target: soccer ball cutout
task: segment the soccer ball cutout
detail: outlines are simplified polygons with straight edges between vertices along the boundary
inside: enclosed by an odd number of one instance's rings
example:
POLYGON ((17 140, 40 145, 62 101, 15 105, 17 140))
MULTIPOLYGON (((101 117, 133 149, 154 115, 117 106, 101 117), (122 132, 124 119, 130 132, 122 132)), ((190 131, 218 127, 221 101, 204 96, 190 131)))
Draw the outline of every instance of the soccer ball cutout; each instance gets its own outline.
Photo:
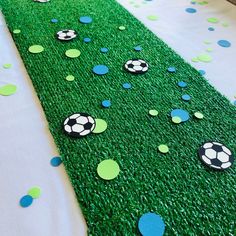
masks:
POLYGON ((213 141, 213 142, 210 141, 205 143, 200 147, 199 152, 199 156, 204 163, 208 166, 215 169, 219 170, 223 170, 228 168, 233 164, 234 160, 234 158, 231 151, 224 145, 220 143, 216 142, 213 141))
POLYGON ((86 113, 75 113, 77 114, 72 114, 72 115, 65 119, 63 126, 64 126, 64 130, 69 136, 76 137, 83 137, 89 134, 94 130, 95 126, 95 121, 93 117, 86 113))
POLYGON ((77 37, 77 33, 73 30, 69 30, 65 29, 66 30, 62 30, 58 32, 57 33, 56 35, 57 39, 58 39, 62 41, 69 41, 77 37))
POLYGON ((136 74, 142 74, 146 72, 147 72, 148 68, 148 64, 144 60, 138 59, 132 59, 128 61, 127 61, 124 66, 125 70, 131 73, 136 74))

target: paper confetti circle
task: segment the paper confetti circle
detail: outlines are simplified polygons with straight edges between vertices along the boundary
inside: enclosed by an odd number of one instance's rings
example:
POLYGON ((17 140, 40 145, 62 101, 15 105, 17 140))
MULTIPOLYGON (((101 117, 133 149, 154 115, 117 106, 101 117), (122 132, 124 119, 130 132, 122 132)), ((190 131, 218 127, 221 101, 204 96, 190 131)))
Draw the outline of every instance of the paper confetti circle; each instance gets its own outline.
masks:
POLYGON ((119 166, 117 162, 111 159, 107 159, 99 163, 99 164, 97 168, 97 172, 99 176, 103 179, 107 180, 111 180, 115 178, 119 175, 120 170, 119 166))
POLYGON ((33 200, 32 196, 28 195, 26 195, 21 198, 19 203, 21 207, 25 208, 30 206, 32 204, 33 200))
POLYGON ((14 92, 15 94, 17 90, 17 86, 12 84, 8 84, 6 85, 5 85, 1 87, 0 88, 0 95, 5 96, 9 96, 14 94, 14 92))
POLYGON ((70 49, 66 51, 65 54, 67 57, 72 58, 76 58, 80 56, 81 54, 81 52, 77 49, 70 49))
POLYGON ((32 197, 34 199, 39 198, 41 194, 41 189, 39 187, 35 186, 36 187, 32 187, 28 192, 28 195, 32 197))
POLYGON ((30 51, 28 52, 35 54, 40 53, 44 51, 44 48, 40 45, 34 45, 30 46, 28 50, 30 51))
POLYGON ((95 123, 96 125, 93 131, 91 132, 97 134, 104 132, 106 130, 108 126, 106 121, 102 119, 95 119, 95 123))

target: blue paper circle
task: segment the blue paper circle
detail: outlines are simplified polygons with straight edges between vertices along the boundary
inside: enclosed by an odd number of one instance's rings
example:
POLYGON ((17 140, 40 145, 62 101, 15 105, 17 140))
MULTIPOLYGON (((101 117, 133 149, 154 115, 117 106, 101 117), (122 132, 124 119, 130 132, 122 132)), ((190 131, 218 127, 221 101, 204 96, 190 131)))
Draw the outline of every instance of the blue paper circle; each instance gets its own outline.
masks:
POLYGON ((141 51, 142 50, 141 46, 135 46, 134 49, 136 51, 141 51))
POLYGON ((58 167, 62 162, 61 158, 59 157, 53 157, 50 162, 53 167, 58 167))
POLYGON ((165 226, 164 222, 160 216, 154 213, 150 213, 150 212, 141 216, 140 220, 139 218, 138 226, 140 233, 144 236, 161 236, 163 235, 165 230, 165 226))
POLYGON ((24 208, 28 207, 32 204, 33 200, 32 196, 28 195, 23 196, 20 200, 20 206, 24 208))
POLYGON ((219 46, 224 47, 230 47, 231 45, 231 43, 229 41, 225 40, 220 40, 217 42, 219 46))
POLYGON ((52 24, 53 23, 57 23, 59 21, 56 19, 51 19, 52 24))
POLYGON ((92 42, 91 41, 91 39, 89 38, 85 38, 82 40, 86 43, 92 42))
POLYGON ((92 22, 92 18, 88 16, 84 16, 80 17, 79 21, 84 24, 88 24, 92 22))
POLYGON ((106 108, 110 107, 111 105, 111 101, 109 100, 106 100, 102 101, 102 106, 106 108))
POLYGON ((209 31, 213 31, 216 30, 212 27, 209 27, 208 29, 209 31))
POLYGON ((129 83, 125 83, 122 85, 124 89, 129 89, 133 86, 129 83))
POLYGON ((233 103, 236 107, 236 99, 233 103))
POLYGON ((182 94, 182 98, 184 101, 188 101, 192 98, 187 94, 184 94, 183 96, 182 94))
POLYGON ((181 82, 178 82, 178 86, 183 88, 187 87, 187 83, 183 81, 179 81, 181 82))
POLYGON ((109 71, 108 67, 104 65, 96 65, 95 67, 94 65, 93 71, 95 74, 100 75, 104 75, 108 73, 109 71))
POLYGON ((185 11, 189 13, 196 13, 198 11, 196 9, 192 8, 186 8, 185 11))
POLYGON ((103 53, 106 53, 110 50, 107 48, 102 48, 99 50, 103 53))
POLYGON ((181 118, 181 121, 184 122, 188 120, 189 120, 190 117, 188 112, 182 109, 175 109, 171 111, 171 117, 176 117, 176 116, 181 118))
POLYGON ((207 73, 203 70, 199 70, 199 72, 201 75, 205 75, 207 73))
POLYGON ((166 70, 171 73, 172 73, 176 72, 176 68, 174 67, 170 67, 166 70))

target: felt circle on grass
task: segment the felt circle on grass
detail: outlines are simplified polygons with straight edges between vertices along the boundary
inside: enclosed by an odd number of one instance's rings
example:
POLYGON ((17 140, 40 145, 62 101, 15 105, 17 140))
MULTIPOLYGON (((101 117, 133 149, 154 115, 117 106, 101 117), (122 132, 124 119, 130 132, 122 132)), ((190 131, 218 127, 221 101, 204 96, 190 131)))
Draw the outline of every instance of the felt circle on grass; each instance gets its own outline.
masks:
POLYGON ((68 75, 67 77, 66 75, 66 80, 69 81, 74 81, 75 77, 72 75, 68 75))
POLYGON ((211 23, 218 23, 219 21, 220 20, 214 17, 210 17, 212 18, 208 18, 207 21, 211 23))
POLYGON ((180 117, 176 116, 172 117, 172 122, 176 124, 180 124, 182 121, 180 117))
POLYGON ((174 67, 170 67, 166 70, 171 73, 172 73, 176 72, 176 68, 174 67))
POLYGON ((52 24, 53 23, 57 23, 59 21, 56 19, 51 19, 52 24))
POLYGON ((84 16, 80 17, 79 21, 84 24, 88 24, 92 22, 92 18, 88 16, 84 16))
POLYGON ((126 29, 125 26, 120 26, 117 28, 121 31, 124 31, 126 29))
POLYGON ((158 147, 158 149, 161 153, 165 153, 164 154, 169 152, 169 150, 168 146, 164 144, 160 144, 158 147))
POLYGON ((150 110, 149 111, 149 115, 154 117, 158 115, 158 111, 154 109, 150 110))
POLYGON ((187 83, 183 81, 179 81, 181 82, 178 82, 178 86, 183 88, 187 87, 187 83))
POLYGON ((100 177, 105 180, 111 180, 115 178, 119 175, 120 169, 120 168, 117 162, 111 159, 106 159, 108 160, 102 160, 104 161, 100 162, 97 168, 97 172, 99 176, 100 177))
POLYGON ((92 42, 91 41, 91 39, 89 38, 85 38, 82 40, 86 43, 92 42))
POLYGON ((186 94, 182 95, 182 99, 185 101, 190 101, 191 97, 189 96, 191 95, 186 94))
POLYGON ((30 51, 28 52, 35 54, 40 53, 44 51, 44 48, 40 45, 34 45, 30 46, 28 50, 30 51))
POLYGON ((106 53, 110 50, 107 48, 102 48, 101 47, 100 52, 105 53, 106 53))
POLYGON ((136 51, 141 51, 142 49, 142 47, 140 46, 135 46, 134 49, 136 51))
POLYGON ((102 101, 102 106, 105 108, 107 108, 111 106, 111 101, 109 100, 106 100, 102 101))
POLYGON ((223 47, 227 47, 226 48, 231 46, 231 43, 229 41, 225 40, 220 40, 217 42, 219 46, 223 47))
POLYGON ((32 197, 34 199, 36 199, 40 197, 41 193, 41 189, 39 187, 35 186, 36 187, 32 187, 28 192, 28 195, 32 197))
POLYGON ((26 195, 21 198, 19 203, 21 207, 25 208, 30 206, 32 204, 33 200, 32 196, 28 195, 26 195))
POLYGON ((195 112, 194 115, 197 119, 203 119, 204 117, 204 115, 200 112, 195 112))
POLYGON ((20 29, 14 29, 13 32, 14 34, 18 34, 22 32, 21 31, 20 29))
POLYGON ((96 125, 92 132, 93 133, 97 134, 102 133, 106 130, 108 126, 106 121, 102 119, 95 119, 95 123, 96 125))
POLYGON ((12 84, 8 84, 6 85, 5 85, 1 87, 0 88, 0 95, 5 96, 9 96, 14 94, 14 92, 15 94, 17 90, 17 86, 12 84))
POLYGON ((50 162, 50 164, 54 167, 58 167, 62 162, 61 158, 59 157, 53 157, 50 162))
POLYGON ((187 8, 184 10, 188 13, 196 13, 198 11, 196 9, 192 8, 187 8))
POLYGON ((104 75, 108 73, 109 72, 109 68, 107 66, 103 65, 97 65, 93 67, 93 72, 98 75, 104 75))
POLYGON ((175 109, 171 111, 171 117, 180 117, 182 122, 188 121, 190 117, 188 112, 186 110, 180 109, 175 109))
POLYGON ((11 64, 7 63, 3 65, 3 68, 5 69, 9 69, 13 66, 11 64))
POLYGON ((67 57, 72 58, 76 58, 80 56, 81 54, 81 52, 77 49, 70 49, 66 51, 65 54, 67 57))
POLYGON ((146 213, 141 216, 138 223, 138 227, 140 232, 143 236, 163 236, 164 234, 165 228, 165 224, 161 217, 158 215, 154 213, 148 212, 150 213, 146 213))
POLYGON ((125 89, 129 89, 132 88, 132 85, 129 83, 125 83, 121 86, 125 89))

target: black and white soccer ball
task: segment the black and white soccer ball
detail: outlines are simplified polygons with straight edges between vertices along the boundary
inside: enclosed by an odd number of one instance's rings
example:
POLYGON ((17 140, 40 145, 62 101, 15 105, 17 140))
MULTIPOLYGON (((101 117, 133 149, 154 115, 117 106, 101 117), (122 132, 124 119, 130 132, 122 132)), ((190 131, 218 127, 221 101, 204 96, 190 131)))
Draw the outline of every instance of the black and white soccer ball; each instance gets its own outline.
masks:
POLYGON ((34 2, 38 2, 43 3, 49 2, 51 0, 34 0, 34 2))
POLYGON ((65 30, 58 31, 56 35, 57 39, 61 40, 62 41, 69 41, 77 37, 77 32, 74 30, 69 30, 71 29, 67 30, 69 29, 63 29, 65 30))
POLYGON ((148 63, 141 59, 130 59, 132 60, 128 60, 124 65, 125 70, 131 73, 136 74, 142 74, 148 71, 148 63))
POLYGON ((232 153, 231 150, 224 145, 220 143, 212 141, 208 141, 201 146, 198 153, 199 153, 199 156, 204 163, 210 167, 219 170, 223 170, 228 168, 231 167, 234 161, 234 158, 232 153))
POLYGON ((75 137, 80 138, 78 137, 83 137, 89 134, 94 130, 95 126, 95 120, 93 117, 86 113, 75 113, 66 118, 63 124, 64 130, 69 136, 75 137))

